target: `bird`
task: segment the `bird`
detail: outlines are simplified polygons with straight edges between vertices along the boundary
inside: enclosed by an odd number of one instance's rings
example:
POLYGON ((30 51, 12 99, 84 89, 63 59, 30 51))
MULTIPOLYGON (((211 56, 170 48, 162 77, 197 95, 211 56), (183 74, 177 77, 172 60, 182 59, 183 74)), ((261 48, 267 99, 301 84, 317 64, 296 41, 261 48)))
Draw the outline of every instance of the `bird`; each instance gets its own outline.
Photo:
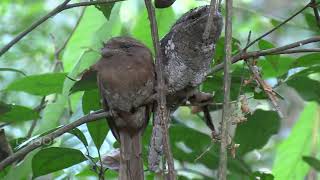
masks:
POLYGON ((142 134, 147 126, 150 114, 153 106, 144 102, 154 93, 154 85, 155 79, 153 59, 151 51, 143 44, 134 38, 128 37, 114 37, 104 43, 101 52, 101 59, 90 68, 97 72, 97 83, 101 98, 104 111, 111 112, 111 117, 107 119, 108 124, 115 138, 120 144, 120 159, 119 180, 144 180, 142 154, 142 134))
MULTIPOLYGON (((163 59, 164 78, 167 92, 166 91, 167 108, 170 113, 174 112, 180 105, 184 104, 188 101, 201 101, 199 103, 208 102, 212 100, 212 96, 198 91, 197 88, 203 82, 210 71, 210 67, 214 55, 215 45, 219 38, 223 27, 223 19, 221 14, 217 11, 213 16, 213 21, 210 28, 209 37, 206 39, 203 38, 209 15, 210 8, 208 5, 198 7, 191 10, 182 15, 171 28, 169 32, 161 40, 161 51, 163 59)), ((149 151, 149 155, 148 159, 149 163, 149 169, 156 172, 159 168, 160 157, 162 153, 162 145, 153 142, 161 142, 161 139, 156 137, 157 132, 154 127, 152 134, 151 145, 149 151)), ((206 123, 211 130, 215 133, 215 129, 210 116, 208 106, 204 106, 203 109, 206 123)))

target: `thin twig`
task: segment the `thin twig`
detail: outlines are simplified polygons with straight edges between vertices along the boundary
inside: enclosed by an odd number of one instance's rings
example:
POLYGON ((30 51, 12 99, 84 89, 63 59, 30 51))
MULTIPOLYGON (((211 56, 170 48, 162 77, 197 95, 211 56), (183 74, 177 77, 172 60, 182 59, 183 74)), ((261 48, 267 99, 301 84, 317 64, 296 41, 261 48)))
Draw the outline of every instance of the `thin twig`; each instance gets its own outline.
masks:
MULTIPOLYGON (((306 5, 301 9, 288 18, 284 21, 278 25, 262 35, 251 42, 243 49, 245 51, 254 44, 260 40, 267 36, 287 23, 295 17, 301 13, 306 9, 309 7, 310 7, 311 3, 309 3, 306 5)), ((317 5, 319 4, 318 2, 317 5)))
POLYGON ((319 14, 318 7, 317 7, 319 3, 316 2, 316 0, 311 0, 310 5, 313 9, 315 17, 316 22, 318 27, 320 28, 320 18, 319 14))
MULTIPOLYGON (((40 103, 34 110, 38 113, 42 112, 41 111, 44 107, 46 103, 45 99, 46 97, 47 96, 43 96, 40 103)), ((35 119, 32 121, 32 123, 26 137, 29 138, 31 137, 34 130, 37 124, 37 121, 39 120, 35 119)))
POLYGON ((266 83, 262 78, 259 72, 258 67, 254 66, 250 61, 246 61, 249 68, 249 69, 253 75, 255 79, 261 87, 265 93, 268 97, 274 107, 278 113, 278 114, 280 118, 284 118, 283 113, 282 113, 276 97, 276 95, 271 87, 268 85, 266 83))
POLYGON ((40 25, 44 22, 50 18, 63 11, 69 9, 77 7, 88 6, 101 4, 112 3, 121 1, 125 1, 123 0, 116 0, 100 1, 80 2, 79 3, 67 4, 72 0, 65 0, 64 2, 59 5, 51 11, 46 15, 41 18, 37 21, 35 22, 29 27, 25 30, 20 33, 12 40, 7 44, 0 50, 0 57, 5 53, 14 45, 18 42, 24 37, 31 32, 40 25))
POLYGON ((222 115, 221 124, 221 135, 220 158, 219 164, 218 179, 221 180, 226 180, 227 172, 227 158, 228 152, 227 154, 228 138, 228 131, 229 123, 231 115, 230 106, 230 92, 231 78, 230 74, 231 74, 230 70, 232 57, 232 12, 233 0, 226 0, 226 15, 225 38, 225 48, 224 71, 224 98, 222 115))
POLYGON ((169 180, 175 180, 176 178, 175 176, 174 163, 172 155, 169 137, 168 127, 169 119, 169 114, 166 105, 166 91, 163 74, 163 64, 162 60, 163 60, 161 51, 159 38, 156 18, 155 15, 155 11, 153 6, 151 0, 145 0, 145 4, 148 12, 148 15, 151 27, 151 31, 156 57, 156 63, 157 85, 157 90, 158 94, 157 103, 156 115, 160 116, 158 117, 160 118, 154 118, 160 120, 160 122, 154 122, 156 125, 156 123, 161 124, 163 136, 163 142, 166 159, 167 159, 169 180))
POLYGON ((100 119, 105 117, 109 117, 110 113, 107 112, 97 113, 98 111, 92 113, 82 117, 79 119, 69 124, 65 125, 54 131, 44 136, 42 136, 34 140, 29 144, 18 151, 12 155, 0 162, 0 171, 1 171, 8 166, 17 160, 18 160, 25 156, 29 153, 37 148, 50 143, 51 142, 56 138, 73 129, 85 123, 86 123, 100 119))
MULTIPOLYGON (((286 54, 286 52, 290 52, 287 54, 296 53, 302 53, 303 51, 301 50, 290 50, 292 49, 304 45, 316 42, 320 42, 320 36, 317 36, 310 38, 296 42, 283 46, 275 48, 268 49, 259 51, 245 52, 241 53, 243 54, 238 54, 232 57, 232 63, 235 63, 241 60, 253 58, 257 58, 261 56, 264 56, 278 54, 286 54)), ((211 72, 207 74, 209 75, 223 69, 223 63, 220 63, 211 69, 211 72)), ((305 50, 305 52, 319 52, 319 51, 318 47, 317 49, 311 49, 305 50), (311 51, 314 50, 316 51, 311 51)))

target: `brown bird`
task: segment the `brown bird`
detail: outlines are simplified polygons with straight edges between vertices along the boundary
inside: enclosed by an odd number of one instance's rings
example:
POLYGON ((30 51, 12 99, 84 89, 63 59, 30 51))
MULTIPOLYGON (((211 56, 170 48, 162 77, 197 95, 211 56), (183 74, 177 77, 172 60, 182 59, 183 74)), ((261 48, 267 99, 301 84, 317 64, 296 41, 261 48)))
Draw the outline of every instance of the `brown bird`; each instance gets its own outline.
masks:
POLYGON ((134 39, 129 37, 117 37, 109 40, 102 49, 102 58, 91 68, 97 72, 97 81, 102 100, 103 106, 105 110, 111 112, 112 116, 107 121, 114 136, 120 143, 120 159, 119 180, 140 180, 144 179, 143 163, 141 155, 142 143, 141 141, 143 132, 147 125, 151 111, 151 105, 145 104, 145 101, 153 94, 154 80, 155 79, 152 55, 149 49, 141 43, 134 39))

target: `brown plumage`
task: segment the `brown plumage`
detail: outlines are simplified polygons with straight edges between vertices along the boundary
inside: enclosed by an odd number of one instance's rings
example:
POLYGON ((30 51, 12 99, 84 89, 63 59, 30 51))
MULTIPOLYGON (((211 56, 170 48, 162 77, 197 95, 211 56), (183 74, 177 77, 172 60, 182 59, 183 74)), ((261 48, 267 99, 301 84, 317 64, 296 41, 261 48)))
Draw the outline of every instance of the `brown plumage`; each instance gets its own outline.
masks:
POLYGON ((115 137, 120 143, 120 161, 119 180, 138 180, 143 179, 143 163, 141 153, 142 144, 141 139, 143 132, 147 125, 151 109, 150 105, 144 105, 145 101, 153 94, 154 78, 154 67, 150 50, 141 43, 134 39, 129 37, 117 37, 109 40, 104 46, 102 50, 102 58, 92 68, 97 71, 97 80, 99 89, 103 103, 104 109, 112 112, 112 118, 108 118, 108 123, 115 137))

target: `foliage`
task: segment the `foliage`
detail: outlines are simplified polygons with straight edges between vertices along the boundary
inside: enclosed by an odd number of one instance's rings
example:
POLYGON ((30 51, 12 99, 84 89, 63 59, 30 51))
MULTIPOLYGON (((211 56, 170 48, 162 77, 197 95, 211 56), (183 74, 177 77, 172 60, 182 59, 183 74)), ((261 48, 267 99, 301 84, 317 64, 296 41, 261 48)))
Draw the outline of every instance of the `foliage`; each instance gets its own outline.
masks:
MULTIPOLYGON (((123 35, 136 37, 153 50, 150 29, 147 13, 142 1, 134 0, 105 5, 86 7, 82 15, 80 7, 61 13, 34 30, 0 58, 0 124, 11 123, 5 127, 13 148, 24 146, 36 138, 101 108, 100 98, 95 81, 95 74, 82 74, 100 58, 100 48, 110 37, 123 35), (61 47, 71 33, 70 39, 60 55, 63 69, 53 71, 57 63, 54 52, 61 47), (44 95, 47 101, 45 107, 41 112, 34 110, 44 95), (27 136, 30 126, 30 120, 36 120, 37 124, 31 138, 27 136), (87 75, 84 81, 77 81, 81 75, 87 75), (49 38, 51 33, 54 37, 54 41, 49 38), (79 25, 75 25, 79 18, 79 25)), ((313 140, 319 137, 320 67, 320 53, 302 53, 261 56, 255 60, 263 78, 279 95, 280 105, 286 117, 280 119, 259 85, 252 78, 251 73, 244 62, 233 63, 231 98, 234 118, 245 117, 246 121, 232 126, 230 135, 232 138, 228 161, 228 179, 298 179, 304 179, 312 167, 319 172, 319 141, 313 140), (245 113, 241 111, 240 95, 247 97, 249 112, 245 113), (241 145, 233 150, 233 146, 237 144, 241 145)), ((117 146, 114 139, 110 134, 106 119, 101 119, 69 131, 69 135, 63 135, 45 148, 34 151, 26 156, 23 161, 0 172, 0 179, 26 179, 32 176, 34 178, 49 174, 51 179, 86 179, 98 176, 100 154, 108 153, 117 146)), ((173 115, 173 121, 170 131, 170 138, 179 178, 184 179, 215 179, 219 160, 219 143, 212 142, 210 132, 202 120, 202 113, 192 114, 189 107, 181 107, 173 115)), ((249 31, 252 31, 251 41, 283 21, 283 17, 289 17, 293 10, 302 8, 305 4, 301 2, 286 1, 269 4, 260 1, 256 3, 249 1, 236 1, 233 23, 233 55, 237 54, 246 45, 249 31), (274 6, 284 9, 274 16, 274 6)), ((13 1, 3 0, 0 7, 0 22, 5 28, 0 28, 0 48, 31 24, 56 6, 58 2, 37 0, 33 1, 13 1)), ((246 51, 263 50, 273 48, 319 34, 319 29, 312 10, 308 9, 297 18, 293 19, 283 28, 277 29, 272 35, 260 40, 246 51)), ((174 6, 156 11, 160 37, 164 36, 178 17, 183 13, 194 7, 208 3, 201 1, 177 1, 174 6)), ((210 108, 214 123, 218 128, 221 115, 221 104, 223 100, 223 73, 219 71, 209 76, 199 89, 206 92, 214 94, 214 104, 210 108)), ((213 68, 224 60, 224 37, 220 37, 216 45, 216 51, 212 65, 213 68)), ((143 154, 146 166, 148 146, 151 133, 151 123, 144 134, 143 143, 143 154)), ((116 179, 117 173, 107 169, 105 179, 116 179)), ((146 171, 147 179, 154 179, 156 175, 146 171)))

